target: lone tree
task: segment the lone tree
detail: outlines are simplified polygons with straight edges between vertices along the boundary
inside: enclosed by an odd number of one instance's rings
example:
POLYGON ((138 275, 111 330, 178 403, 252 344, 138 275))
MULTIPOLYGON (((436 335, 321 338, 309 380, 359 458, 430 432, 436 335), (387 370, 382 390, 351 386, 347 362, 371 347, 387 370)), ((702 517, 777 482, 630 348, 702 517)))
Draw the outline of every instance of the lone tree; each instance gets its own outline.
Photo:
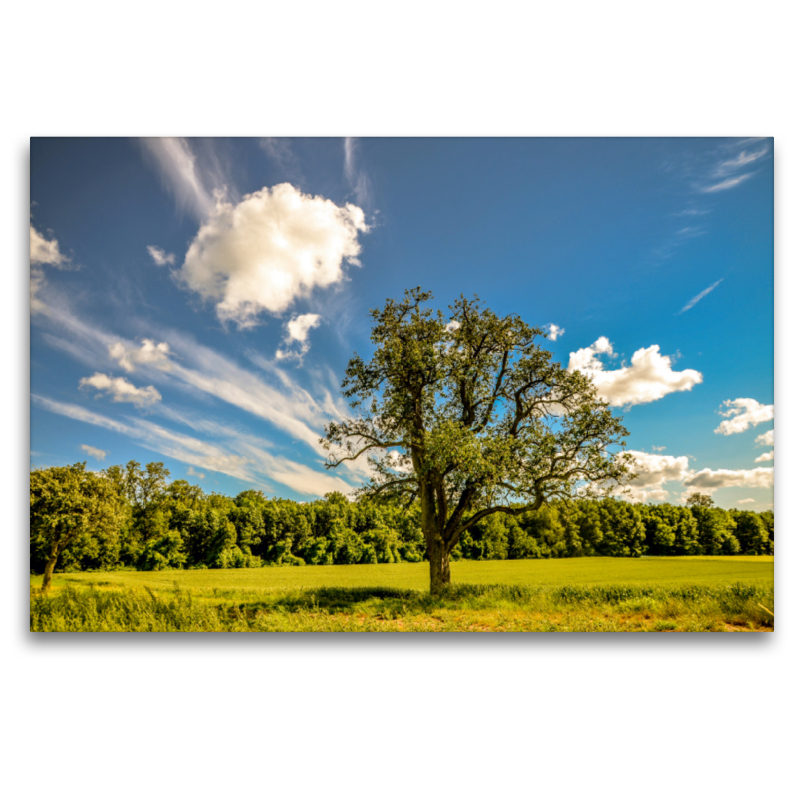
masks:
POLYGON ((714 506, 714 502, 710 495, 698 492, 694 492, 687 497, 685 501, 686 505, 691 507, 706 508, 710 508, 714 506))
POLYGON ((116 536, 125 505, 108 477, 85 470, 85 461, 71 466, 38 469, 30 472, 31 547, 43 548, 48 554, 41 588, 43 592, 48 590, 59 557, 67 546, 85 546, 100 535, 110 539, 116 536))
POLYGON ((352 418, 329 424, 321 443, 330 454, 325 467, 332 468, 346 461, 369 458, 374 474, 361 494, 405 496, 410 503, 419 498, 422 525, 430 566, 430 591, 438 595, 450 582, 449 556, 463 532, 488 515, 500 513, 517 516, 540 507, 549 500, 597 492, 630 477, 631 456, 609 452, 614 445, 624 447, 627 430, 598 397, 591 381, 580 372, 563 369, 536 341, 545 334, 513 314, 501 319, 477 300, 459 299, 450 307, 450 319, 423 306, 433 295, 418 288, 406 291, 403 301, 388 300, 384 308, 372 310, 375 351, 369 363, 357 355, 350 360, 342 386, 344 396, 351 399, 352 418))

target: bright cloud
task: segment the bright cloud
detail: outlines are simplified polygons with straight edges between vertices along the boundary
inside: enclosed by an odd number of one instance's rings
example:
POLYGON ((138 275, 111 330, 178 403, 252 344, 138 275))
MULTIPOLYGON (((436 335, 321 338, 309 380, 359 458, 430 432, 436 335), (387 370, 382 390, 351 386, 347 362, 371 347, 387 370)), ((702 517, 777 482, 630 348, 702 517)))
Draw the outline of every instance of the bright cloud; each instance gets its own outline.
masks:
POLYGON ((764 462, 774 460, 774 450, 772 450, 767 453, 762 454, 755 459, 755 463, 764 462))
POLYGON ((751 498, 746 498, 737 501, 736 500, 737 504, 749 504, 754 503, 757 501, 755 499, 751 498))
POLYGON ((112 402, 129 402, 139 407, 153 404, 161 400, 161 394, 152 386, 138 388, 124 378, 114 378, 102 373, 96 373, 88 378, 82 378, 79 383, 79 388, 94 388, 110 396, 112 402))
POLYGON ((719 285, 724 279, 720 279, 702 291, 691 299, 678 313, 681 314, 690 309, 719 285))
POLYGON ((546 338, 552 341, 556 341, 558 337, 564 334, 565 330, 557 325, 552 323, 544 327, 547 334, 546 338))
POLYGON ((623 493, 635 502, 660 501, 667 501, 669 494, 664 488, 665 483, 671 481, 683 481, 692 474, 689 468, 689 461, 687 456, 676 457, 639 451, 627 451, 635 460, 634 471, 638 474, 628 485, 625 491, 621 487, 617 493, 623 493))
POLYGON ((734 487, 768 488, 773 486, 773 468, 756 468, 748 470, 732 470, 726 469, 712 470, 707 468, 694 474, 684 482, 685 487, 709 490, 713 491, 721 488, 734 487))
POLYGON ((760 445, 774 447, 774 430, 770 430, 756 437, 755 441, 757 445, 760 445))
POLYGON ((318 314, 309 313, 294 316, 285 324, 286 332, 284 339, 285 349, 278 349, 275 354, 278 359, 294 358, 300 360, 309 349, 308 334, 311 329, 318 326, 321 318, 318 314))
POLYGON ((661 355, 659 346, 655 345, 637 350, 632 357, 630 366, 614 370, 607 370, 597 356, 604 354, 615 357, 612 346, 607 337, 600 337, 592 346, 570 353, 568 371, 579 370, 592 379, 600 396, 612 406, 636 405, 654 401, 674 392, 691 390, 694 386, 702 382, 702 373, 689 369, 678 372, 672 370, 672 361, 670 357, 661 355))
POLYGON ((70 260, 60 252, 58 241, 55 239, 48 240, 30 224, 30 262, 32 266, 46 264, 54 266, 62 266, 70 260))
POLYGON ((743 432, 750 427, 774 419, 774 405, 763 405, 751 398, 739 398, 734 400, 725 400, 724 405, 730 410, 718 413, 727 418, 713 432, 728 435, 743 432))
POLYGON ((87 453, 91 457, 101 461, 105 459, 109 452, 84 444, 80 446, 83 451, 87 453))
POLYGON ((47 265, 59 268, 68 266, 70 259, 60 252, 58 241, 54 239, 47 239, 30 224, 30 305, 32 314, 46 311, 47 309, 39 294, 48 283, 42 266, 47 265))
POLYGON ((158 266, 171 265, 175 264, 175 254, 171 253, 167 253, 162 249, 156 246, 151 245, 147 246, 147 250, 152 259, 158 266))
POLYGON ((194 476, 202 480, 206 478, 206 474, 195 470, 192 466, 189 466, 187 470, 187 475, 194 476))
POLYGON ((155 367, 159 369, 166 370, 170 368, 169 358, 170 350, 166 341, 156 344, 154 340, 144 338, 140 347, 136 348, 127 346, 121 342, 116 342, 108 347, 109 355, 118 362, 120 366, 128 372, 134 371, 136 365, 146 365, 155 367))
POLYGON ((357 234, 369 231, 362 209, 350 204, 340 207, 330 200, 303 194, 287 182, 246 196, 236 205, 219 199, 214 210, 191 244, 182 267, 174 273, 181 283, 207 300, 215 301, 219 320, 236 322, 241 328, 253 325, 261 312, 282 313, 297 299, 309 295, 314 288, 331 286, 343 279, 342 263, 359 264, 357 257, 361 249, 357 234))

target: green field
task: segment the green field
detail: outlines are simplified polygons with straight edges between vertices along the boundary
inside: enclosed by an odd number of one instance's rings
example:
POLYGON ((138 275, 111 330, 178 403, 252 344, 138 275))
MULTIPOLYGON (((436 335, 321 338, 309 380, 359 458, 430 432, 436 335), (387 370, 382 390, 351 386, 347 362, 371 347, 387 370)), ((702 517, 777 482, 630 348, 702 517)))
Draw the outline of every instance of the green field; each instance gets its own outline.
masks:
POLYGON ((463 562, 452 564, 453 585, 445 597, 433 598, 428 594, 428 563, 339 566, 313 566, 252 569, 139 572, 130 571, 56 574, 51 592, 43 597, 36 591, 41 579, 31 576, 31 630, 196 631, 335 631, 698 631, 771 630, 774 610, 773 556, 707 557, 630 559, 614 558, 463 562))
MULTIPOLYGON (((613 583, 641 585, 651 583, 666 584, 687 583, 704 585, 742 583, 772 585, 774 556, 689 557, 628 559, 620 558, 589 558, 500 561, 459 561, 451 565, 453 583, 552 586, 580 584, 586 586, 613 583)), ((55 574, 54 587, 77 584, 128 587, 174 587, 175 583, 186 589, 254 592, 278 589, 308 589, 322 587, 369 587, 374 586, 424 590, 428 589, 428 564, 424 563, 283 567, 253 569, 87 572, 55 574)), ((30 584, 35 587, 42 579, 32 575, 30 584)))

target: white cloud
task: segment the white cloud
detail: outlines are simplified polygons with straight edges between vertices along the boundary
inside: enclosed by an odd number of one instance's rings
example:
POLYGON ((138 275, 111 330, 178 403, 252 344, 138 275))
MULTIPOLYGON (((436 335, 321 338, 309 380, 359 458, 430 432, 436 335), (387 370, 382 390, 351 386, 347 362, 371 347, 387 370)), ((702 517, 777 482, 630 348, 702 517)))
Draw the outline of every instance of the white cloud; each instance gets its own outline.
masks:
POLYGON ((353 487, 339 477, 270 453, 275 448, 271 443, 245 432, 202 420, 182 418, 182 422, 216 437, 219 441, 211 442, 171 430, 147 420, 129 418, 129 422, 122 422, 87 410, 77 405, 62 403, 32 394, 33 402, 46 410, 125 435, 137 441, 148 449, 201 470, 210 470, 226 474, 252 485, 270 489, 265 480, 273 480, 308 496, 322 496, 329 491, 351 492, 353 487))
POLYGON ((276 350, 276 356, 279 360, 291 358, 301 360, 310 347, 308 340, 308 334, 311 329, 318 326, 321 318, 318 314, 309 313, 294 316, 285 324, 286 334, 283 341, 287 348, 276 350))
POLYGON ((108 394, 113 402, 130 402, 139 407, 153 404, 161 400, 161 394, 152 386, 138 388, 124 378, 114 378, 102 373, 96 373, 88 378, 82 378, 79 383, 79 388, 93 388, 99 390, 99 392, 108 394))
POLYGON ((187 470, 187 475, 194 476, 202 480, 206 478, 206 474, 195 470, 192 466, 189 466, 187 470))
POLYGON ((149 254, 153 260, 158 266, 171 265, 175 263, 175 254, 171 253, 167 253, 162 249, 154 245, 150 245, 146 247, 149 254))
POLYGON ((79 447, 90 456, 100 461, 104 460, 108 453, 109 452, 87 445, 83 444, 79 447))
POLYGON ((451 320, 444 328, 449 332, 451 332, 460 329, 460 322, 457 320, 451 320))
POLYGON ((674 392, 691 390, 694 386, 702 382, 702 373, 689 369, 678 372, 672 371, 672 361, 670 357, 661 355, 659 346, 655 345, 637 350, 632 357, 630 366, 614 370, 606 370, 597 355, 604 354, 614 357, 612 345, 606 337, 600 337, 592 346, 570 353, 568 371, 579 370, 592 379, 600 396, 612 406, 636 405, 654 401, 674 392))
POLYGON ((69 266, 70 259, 61 253, 57 239, 47 239, 30 224, 30 302, 31 314, 46 312, 47 307, 40 297, 41 292, 48 283, 42 266, 47 265, 62 268, 69 266))
POLYGON ((625 495, 637 502, 658 501, 667 501, 669 494, 664 488, 665 483, 671 481, 683 481, 692 474, 689 468, 689 461, 687 456, 676 457, 639 451, 627 451, 635 460, 634 471, 638 474, 628 485, 627 490, 621 487, 616 493, 625 495))
POLYGON ((235 321, 241 328, 253 325, 261 311, 277 314, 284 311, 298 298, 308 296, 314 288, 329 286, 343 280, 342 263, 359 264, 357 257, 361 250, 357 234, 369 231, 362 209, 350 204, 340 207, 328 199, 303 194, 290 184, 285 183, 245 196, 237 206, 221 199, 191 244, 182 267, 173 274, 188 288, 198 293, 205 299, 215 301, 217 314, 221 321, 235 321))
POLYGON ((128 372, 134 371, 136 365, 148 365, 167 371, 170 367, 169 357, 170 353, 168 344, 164 342, 156 344, 154 340, 144 338, 140 347, 136 348, 127 346, 121 342, 116 342, 108 347, 108 354, 118 362, 120 366, 128 372))
POLYGON ((756 437, 755 441, 757 445, 760 445, 774 447, 774 430, 770 430, 756 437))
POLYGON ((372 195, 370 181, 365 171, 357 166, 358 139, 354 137, 344 137, 344 176, 354 191, 357 203, 361 206, 369 209, 372 205, 372 195))
POLYGON ((185 138, 165 137, 163 138, 145 138, 141 140, 146 152, 156 163, 167 187, 174 195, 181 210, 187 209, 195 216, 201 219, 212 213, 215 207, 214 189, 222 189, 219 175, 211 177, 199 168, 196 155, 185 138), (208 182, 212 183, 211 190, 205 186, 208 182))
POLYGON ((704 297, 716 288, 724 279, 720 279, 702 291, 691 299, 678 313, 681 314, 690 309, 700 301, 704 297))
POLYGON ((654 445, 650 448, 654 451, 658 452, 662 452, 667 448, 664 446, 656 446, 654 445))
POLYGON ((727 179, 711 185, 703 187, 700 191, 706 193, 710 193, 725 190, 735 187, 756 173, 745 173, 745 174, 727 179))
POLYGON ((715 171, 715 175, 719 177, 723 177, 736 172, 742 168, 762 158, 769 153, 769 147, 763 147, 762 149, 755 151, 748 152, 744 149, 733 159, 726 160, 718 164, 715 171))
POLYGON ((774 472, 773 468, 756 468, 748 470, 734 470, 724 469, 712 470, 707 468, 694 474, 684 482, 684 486, 713 491, 717 489, 736 486, 737 487, 768 488, 773 486, 773 478, 774 472))
POLYGON ((740 398, 733 400, 725 400, 724 405, 730 409, 724 412, 717 412, 728 418, 717 427, 714 432, 729 435, 743 432, 750 427, 774 419, 774 405, 763 405, 751 398, 740 398))
POLYGON ((757 501, 755 499, 751 498, 744 498, 746 499, 741 499, 737 501, 736 500, 737 504, 749 504, 754 503, 757 501))
POLYGON ((556 341, 558 337, 564 334, 565 330, 557 325, 551 323, 545 327, 545 331, 547 331, 547 336, 546 338, 552 341, 556 341))
POLYGON ((58 241, 55 239, 48 240, 34 228, 32 224, 30 226, 30 262, 32 266, 36 266, 45 264, 59 267, 68 263, 69 259, 60 252, 58 241))
POLYGON ((755 459, 755 463, 764 462, 774 460, 774 450, 772 450, 767 453, 762 454, 755 459))

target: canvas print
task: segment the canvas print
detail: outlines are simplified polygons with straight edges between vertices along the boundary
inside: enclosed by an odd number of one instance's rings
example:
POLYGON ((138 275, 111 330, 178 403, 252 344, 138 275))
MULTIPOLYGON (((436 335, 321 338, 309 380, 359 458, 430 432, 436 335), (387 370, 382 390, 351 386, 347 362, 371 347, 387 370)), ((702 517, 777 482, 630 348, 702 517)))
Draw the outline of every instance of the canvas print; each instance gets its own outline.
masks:
POLYGON ((30 153, 30 626, 32 631, 271 632, 762 632, 774 630, 773 140, 741 136, 724 138, 32 138, 30 153))

